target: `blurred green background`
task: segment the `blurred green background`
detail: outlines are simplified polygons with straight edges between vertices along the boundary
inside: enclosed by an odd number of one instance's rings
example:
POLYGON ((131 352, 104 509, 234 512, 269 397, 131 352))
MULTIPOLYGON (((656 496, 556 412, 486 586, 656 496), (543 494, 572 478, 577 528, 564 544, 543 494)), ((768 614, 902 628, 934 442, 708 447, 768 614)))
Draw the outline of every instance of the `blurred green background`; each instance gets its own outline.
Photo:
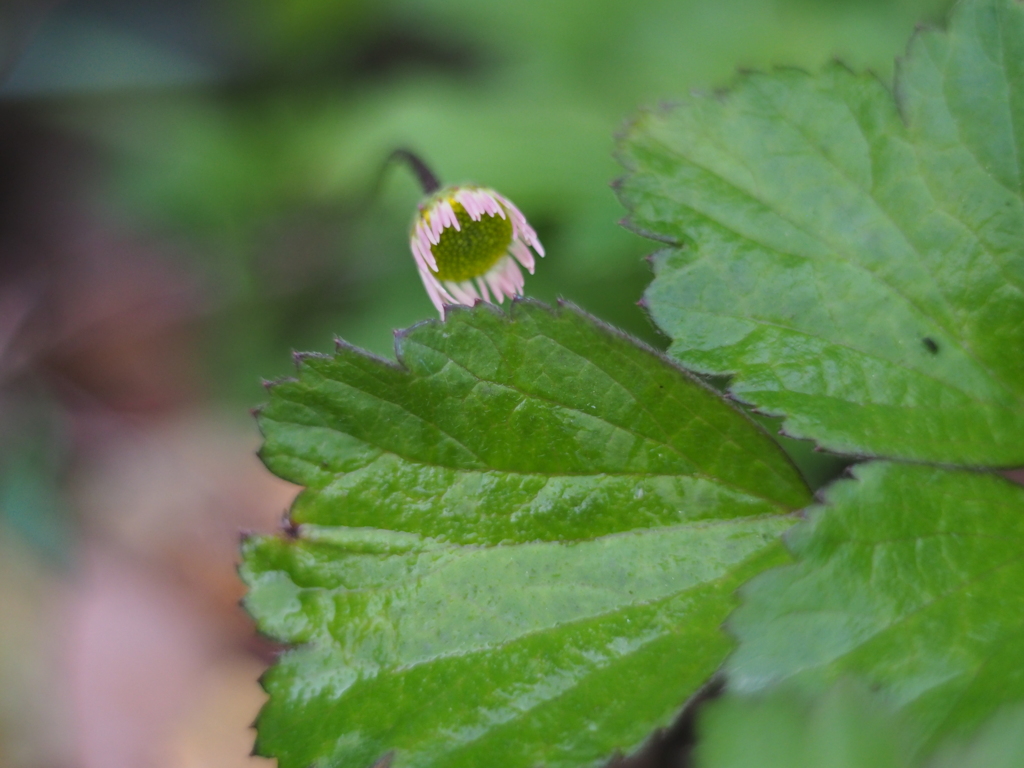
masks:
MULTIPOLYGON (((249 759, 229 744, 246 744, 254 692, 237 707, 211 704, 204 687, 158 685, 149 659, 168 658, 160 644, 186 621, 166 610, 148 634, 125 621, 158 599, 119 592, 131 578, 181 602, 198 637, 215 625, 216 642, 186 664, 227 672, 217 697, 245 688, 269 651, 253 641, 234 605, 239 590, 231 570, 237 528, 273 525, 292 491, 266 477, 250 455, 258 440, 246 410, 263 399, 260 380, 289 374, 292 349, 330 351, 334 336, 390 356, 393 330, 434 316, 408 252, 407 228, 420 194, 410 173, 395 167, 380 177, 383 160, 398 145, 416 149, 446 182, 474 181, 512 198, 534 225, 548 252, 525 292, 548 302, 560 296, 659 347, 665 346, 636 303, 651 275, 642 257, 657 247, 620 227, 623 212, 608 184, 621 172, 613 159, 614 135, 638 108, 729 85, 737 69, 792 65, 812 69, 835 57, 888 79, 914 23, 942 21, 947 0, 106 0, 6 0, 0 7, 0 563, 13 572, 0 579, 0 609, 21 618, 0 630, 0 765, 234 765, 249 759), (103 686, 134 652, 129 688, 141 699, 119 699, 103 686), (206 705, 226 730, 211 734, 186 724, 206 705)), ((796 448, 815 485, 836 471, 837 463, 812 459, 804 446, 796 448)))

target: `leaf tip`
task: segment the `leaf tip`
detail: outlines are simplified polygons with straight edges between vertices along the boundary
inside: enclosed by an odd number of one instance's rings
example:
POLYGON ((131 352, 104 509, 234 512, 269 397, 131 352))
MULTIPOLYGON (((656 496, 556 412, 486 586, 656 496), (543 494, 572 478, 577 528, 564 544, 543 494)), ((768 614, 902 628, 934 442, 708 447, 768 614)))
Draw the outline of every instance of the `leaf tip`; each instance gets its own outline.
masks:
POLYGON ((296 351, 292 350, 292 358, 296 369, 300 369, 305 361, 312 358, 322 358, 326 356, 313 352, 306 352, 296 351))
POLYGON ((294 522, 290 515, 290 511, 286 510, 282 516, 280 524, 280 530, 287 539, 295 540, 299 538, 299 525, 294 522))
MULTIPOLYGON (((443 316, 442 322, 447 322, 453 316, 467 309, 464 305, 458 304, 442 304, 443 316)), ((417 327, 418 323, 409 329, 417 327)))
POLYGON ((615 155, 621 164, 629 170, 633 169, 631 164, 625 154, 623 146, 629 138, 632 133, 639 125, 649 110, 646 108, 641 108, 633 115, 623 121, 620 128, 615 132, 613 137, 616 148, 615 155))

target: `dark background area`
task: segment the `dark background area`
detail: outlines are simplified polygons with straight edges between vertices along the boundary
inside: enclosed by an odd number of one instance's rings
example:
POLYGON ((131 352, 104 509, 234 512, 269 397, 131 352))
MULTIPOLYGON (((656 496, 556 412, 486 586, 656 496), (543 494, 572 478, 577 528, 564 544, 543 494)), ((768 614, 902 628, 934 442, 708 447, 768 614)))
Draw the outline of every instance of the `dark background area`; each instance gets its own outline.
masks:
MULTIPOLYGON (((814 68, 835 56, 887 78, 913 23, 944 18, 946 0, 380 0, 8 0, 0 6, 0 766, 37 767, 233 766, 253 763, 249 725, 263 698, 255 680, 274 651, 258 640, 237 605, 242 590, 233 572, 239 529, 273 529, 296 490, 265 472, 253 454, 260 440, 247 411, 264 397, 259 381, 289 373, 292 349, 330 351, 334 335, 388 356, 394 329, 434 316, 408 252, 407 231, 419 194, 411 174, 397 168, 380 177, 383 160, 397 145, 416 148, 446 182, 472 181, 496 188, 518 204, 536 228, 549 254, 526 284, 527 294, 550 302, 560 295, 658 347, 664 344, 635 303, 651 277, 642 257, 657 245, 625 231, 612 189, 614 134, 637 108, 684 97, 690 89, 726 87, 737 69, 785 64, 814 68)), ((838 464, 790 441, 788 445, 816 485, 838 470, 838 464)))

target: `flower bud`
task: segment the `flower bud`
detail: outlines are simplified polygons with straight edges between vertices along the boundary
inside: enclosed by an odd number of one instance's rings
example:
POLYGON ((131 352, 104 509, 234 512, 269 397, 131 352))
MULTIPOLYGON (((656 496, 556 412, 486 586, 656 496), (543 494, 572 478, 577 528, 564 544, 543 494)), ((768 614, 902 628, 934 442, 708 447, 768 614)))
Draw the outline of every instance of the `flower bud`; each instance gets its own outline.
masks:
POLYGON ((522 213, 510 201, 493 190, 471 185, 445 187, 430 195, 420 206, 412 226, 410 245, 422 280, 431 300, 443 317, 445 305, 462 304, 471 305, 480 300, 500 302, 521 294, 524 281, 519 265, 534 273, 534 259, 530 246, 543 258, 544 250, 522 213))

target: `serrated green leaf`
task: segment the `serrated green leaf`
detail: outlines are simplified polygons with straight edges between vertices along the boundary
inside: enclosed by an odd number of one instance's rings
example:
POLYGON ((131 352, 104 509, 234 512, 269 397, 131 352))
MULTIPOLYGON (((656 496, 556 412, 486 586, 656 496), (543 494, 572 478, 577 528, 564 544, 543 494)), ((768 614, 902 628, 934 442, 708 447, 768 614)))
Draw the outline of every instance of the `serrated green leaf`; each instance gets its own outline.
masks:
POLYGON ((259 420, 267 439, 262 456, 273 472, 306 486, 290 513, 295 536, 252 538, 245 544, 241 573, 251 589, 245 604, 265 633, 301 648, 288 652, 263 680, 271 698, 259 719, 257 748, 284 767, 369 765, 393 750, 395 766, 580 766, 598 763, 617 749, 630 749, 667 720, 722 662, 732 642, 718 629, 733 605, 732 591, 744 580, 785 558, 777 538, 808 499, 807 487, 779 448, 755 423, 661 356, 569 307, 554 311, 533 302, 515 302, 509 316, 488 306, 450 311, 447 321, 425 323, 397 336, 398 366, 342 345, 334 357, 303 356, 297 380, 276 384, 259 420))
POLYGON ((916 754, 910 747, 914 724, 892 710, 882 696, 870 695, 845 681, 822 696, 809 698, 784 689, 755 696, 728 695, 710 704, 700 715, 698 742, 694 757, 695 768, 910 768, 921 765, 930 768, 1017 768, 1024 763, 1024 706, 1003 709, 990 719, 970 741, 949 740, 929 755, 916 754))
POLYGON ((619 152, 629 171, 620 192, 637 230, 677 245, 657 255, 656 277, 645 298, 655 320, 673 339, 670 353, 697 371, 735 375, 731 392, 766 411, 786 416, 785 431, 842 453, 1000 466, 1024 464, 1024 247, 1024 4, 1014 0, 967 0, 957 7, 948 33, 929 31, 915 36, 896 78, 899 104, 878 80, 834 65, 816 77, 792 70, 747 76, 731 93, 694 98, 676 107, 642 114, 626 133, 619 152))
POLYGON ((756 689, 781 679, 814 690, 848 674, 859 675, 885 692, 895 705, 906 709, 922 727, 925 740, 971 729, 1002 704, 1024 700, 1024 489, 996 475, 881 462, 858 466, 854 481, 840 481, 829 490, 826 505, 809 511, 808 520, 792 530, 787 540, 798 563, 760 576, 743 590, 743 603, 729 621, 741 644, 727 664, 731 682, 740 690, 756 689))

